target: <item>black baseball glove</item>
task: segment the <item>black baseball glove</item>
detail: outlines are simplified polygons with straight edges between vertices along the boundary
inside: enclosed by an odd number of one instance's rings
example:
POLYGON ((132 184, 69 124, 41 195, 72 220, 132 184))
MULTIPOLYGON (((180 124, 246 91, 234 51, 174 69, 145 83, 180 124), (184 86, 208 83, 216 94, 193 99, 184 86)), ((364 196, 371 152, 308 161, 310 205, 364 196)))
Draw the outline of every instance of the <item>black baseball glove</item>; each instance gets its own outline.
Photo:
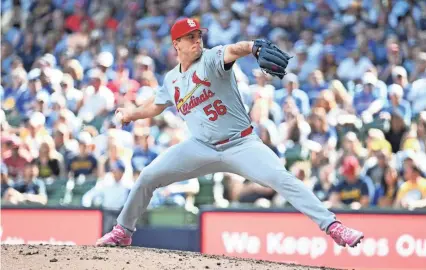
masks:
POLYGON ((281 79, 287 74, 285 70, 288 64, 290 58, 292 58, 291 56, 284 52, 280 49, 274 44, 270 41, 261 39, 256 39, 253 46, 252 51, 253 54, 256 58, 261 69, 265 72, 278 77, 281 79))

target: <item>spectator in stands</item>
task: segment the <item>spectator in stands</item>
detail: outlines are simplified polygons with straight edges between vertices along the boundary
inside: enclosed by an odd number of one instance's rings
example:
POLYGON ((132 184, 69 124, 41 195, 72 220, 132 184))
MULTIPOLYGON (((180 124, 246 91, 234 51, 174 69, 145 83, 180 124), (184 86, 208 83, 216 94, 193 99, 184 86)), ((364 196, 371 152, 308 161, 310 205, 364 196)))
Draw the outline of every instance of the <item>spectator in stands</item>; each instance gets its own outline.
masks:
POLYGON ((368 150, 369 157, 372 157, 374 152, 373 151, 381 149, 386 148, 385 150, 389 150, 390 153, 392 150, 390 143, 386 141, 385 136, 382 130, 375 128, 371 128, 373 129, 369 129, 366 135, 367 136, 365 140, 366 146, 367 152, 368 150))
POLYGON ((194 196, 198 193, 200 188, 199 183, 197 178, 193 178, 185 181, 175 183, 155 190, 153 196, 149 205, 149 208, 154 208, 162 206, 180 206, 185 207, 189 209, 194 206, 194 196))
POLYGON ((356 93, 355 94, 353 100, 353 106, 357 115, 360 116, 365 111, 370 108, 371 105, 380 98, 379 94, 376 90, 377 78, 374 74, 370 72, 366 72, 363 77, 362 82, 362 90, 356 93))
POLYGON ((79 110, 78 117, 87 123, 90 123, 96 121, 101 121, 101 119, 105 118, 109 112, 111 112, 114 107, 114 96, 112 92, 105 85, 105 78, 102 72, 99 70, 94 69, 89 72, 90 81, 90 85, 84 90, 84 96, 82 102, 82 106, 79 110))
POLYGON ((337 105, 340 109, 349 113, 353 113, 354 109, 352 105, 352 100, 353 100, 352 96, 348 93, 348 91, 340 80, 332 80, 329 86, 329 90, 331 90, 335 96, 335 100, 337 105))
POLYGON ((116 138, 112 138, 108 140, 108 147, 106 153, 99 158, 98 173, 98 178, 102 178, 106 175, 104 174, 111 172, 111 170, 114 164, 120 160, 121 148, 122 147, 119 140, 116 138))
POLYGON ((115 97, 115 100, 118 106, 123 106, 127 100, 131 102, 136 100, 138 90, 140 89, 140 84, 136 80, 130 79, 130 72, 123 64, 118 67, 116 71, 115 78, 108 83, 107 86, 113 93, 115 97))
POLYGON ((314 182, 312 181, 311 176, 310 164, 308 162, 304 161, 296 161, 290 168, 290 172, 294 175, 306 185, 309 189, 313 189, 314 182))
POLYGON ((98 162, 92 153, 92 148, 93 144, 91 135, 87 132, 82 131, 78 136, 79 150, 77 155, 72 158, 69 162, 67 170, 68 170, 70 177, 77 178, 81 175, 92 180, 96 180, 98 167, 98 162))
POLYGON ((416 81, 418 79, 425 79, 426 77, 426 52, 423 51, 415 55, 416 59, 415 63, 415 67, 412 73, 411 74, 409 81, 412 82, 416 81))
POLYGON ((75 115, 72 111, 67 108, 66 100, 64 96, 55 92, 51 97, 51 110, 48 117, 47 122, 48 127, 53 127, 58 125, 62 123, 69 127, 71 131, 75 132, 81 129, 82 120, 75 115))
POLYGON ((18 114, 22 113, 17 106, 17 102, 20 98, 28 89, 27 72, 22 68, 18 68, 11 71, 11 82, 10 86, 5 89, 2 99, 2 108, 10 113, 16 117, 18 117, 18 114))
POLYGON ((238 21, 233 19, 232 13, 229 11, 222 11, 218 17, 218 21, 214 20, 209 27, 208 36, 208 45, 211 47, 224 44, 228 44, 236 41, 239 34, 240 34, 239 23, 238 21))
POLYGON ((337 125, 337 121, 338 117, 347 113, 347 112, 338 107, 334 94, 331 90, 323 90, 325 91, 321 91, 316 100, 314 104, 315 109, 316 108, 323 108, 325 111, 327 115, 327 121, 330 126, 334 127, 337 125))
MULTIPOLYGON (((148 86, 154 88, 158 87, 159 84, 156 77, 155 72, 155 67, 153 59, 151 57, 144 55, 138 55, 135 59, 135 64, 134 62, 135 70, 135 79, 140 85, 141 86, 148 86)), ((167 61, 167 62, 171 64, 175 61, 171 62, 167 61)))
POLYGON ((361 80, 363 75, 369 68, 373 66, 370 60, 366 56, 362 56, 359 49, 355 49, 350 53, 349 57, 345 58, 339 65, 337 70, 337 74, 340 79, 344 81, 354 81, 361 80))
POLYGON ((7 153, 5 153, 4 160, 4 164, 7 166, 9 175, 13 178, 17 178, 23 174, 24 168, 26 164, 32 161, 32 157, 30 153, 23 147, 21 139, 15 135, 10 136, 12 137, 6 138, 2 137, 7 147, 7 148, 11 150, 7 153))
POLYGON ((56 60, 53 55, 49 54, 47 54, 41 58, 38 62, 38 64, 41 68, 40 69, 40 80, 42 88, 42 91, 51 94, 56 91, 58 90, 61 78, 63 75, 63 73, 55 68, 54 67, 55 63, 56 65, 56 60))
MULTIPOLYGON (((371 82, 374 84, 373 91, 378 98, 378 99, 385 100, 389 99, 388 92, 388 85, 384 82, 378 78, 378 73, 377 68, 372 66, 365 72, 361 83, 365 84, 366 83, 371 82)), ((359 89, 359 85, 358 83, 358 87, 359 89)))
POLYGON ((323 49, 323 54, 321 58, 320 65, 320 69, 324 76, 327 81, 331 81, 332 80, 337 79, 337 71, 338 65, 335 56, 335 50, 333 46, 331 45, 325 45, 323 49))
POLYGON ((66 21, 65 23, 65 27, 71 31, 74 32, 81 31, 83 21, 84 22, 88 23, 90 29, 94 28, 94 22, 91 20, 86 11, 87 6, 85 6, 85 1, 73 1, 75 2, 73 15, 69 16, 66 21))
POLYGON ((38 69, 32 69, 28 74, 28 90, 23 92, 16 100, 16 108, 21 118, 25 116, 30 114, 35 108, 36 98, 37 94, 42 91, 42 88, 40 78, 41 71, 38 69))
POLYGON ((153 138, 150 134, 149 128, 136 128, 133 133, 134 142, 135 144, 132 157, 131 158, 131 163, 133 168, 134 176, 136 179, 144 167, 148 166, 158 155, 158 153, 153 144, 153 138))
MULTIPOLYGON (((308 81, 308 78, 311 73, 317 68, 317 64, 312 62, 308 60, 308 53, 306 45, 302 43, 293 48, 296 54, 294 61, 290 61, 288 66, 287 69, 291 72, 295 73, 298 77, 302 84, 302 85, 308 81)), ((303 87, 301 88, 305 90, 303 87)))
POLYGON ((4 79, 7 76, 6 71, 7 70, 11 70, 12 63, 14 54, 13 56, 14 51, 13 50, 13 46, 9 41, 3 40, 2 44, 1 45, 1 53, 2 57, 1 62, 1 74, 4 79))
POLYGON ((20 48, 17 53, 20 58, 22 59, 24 68, 28 72, 31 70, 32 66, 35 61, 41 54, 41 49, 37 44, 35 38, 35 33, 33 33, 29 30, 27 31, 26 31, 23 38, 24 42, 22 46, 20 48))
POLYGON ((47 119, 45 119, 47 123, 50 123, 50 117, 49 112, 50 114, 49 103, 50 97, 47 93, 43 92, 41 92, 36 95, 36 102, 34 112, 39 112, 46 116, 44 117, 47 119))
POLYGON ((39 152, 39 156, 34 161, 38 168, 39 173, 38 176, 40 179, 45 181, 49 178, 49 181, 53 181, 65 176, 65 171, 63 160, 63 158, 55 149, 53 138, 46 136, 40 145, 39 152))
POLYGON ((34 158, 38 157, 38 152, 42 141, 45 136, 48 136, 48 132, 44 126, 46 121, 44 115, 40 112, 35 112, 31 115, 26 128, 22 129, 20 133, 22 141, 27 145, 32 156, 34 158))
POLYGON ((357 136, 354 132, 349 132, 344 135, 342 147, 338 153, 338 159, 336 163, 337 164, 342 164, 343 160, 348 156, 355 156, 358 160, 362 167, 363 166, 366 158, 367 158, 367 151, 363 147, 357 136))
POLYGON ((100 206, 107 210, 119 210, 123 207, 130 192, 130 188, 126 185, 125 174, 126 167, 123 161, 118 160, 111 165, 111 172, 105 175, 102 180, 98 181, 97 185, 85 194, 82 199, 82 205, 86 207, 96 206, 100 206))
POLYGON ((1 160, 3 161, 6 157, 10 155, 11 151, 11 143, 10 143, 12 134, 13 135, 16 136, 16 135, 10 133, 9 128, 9 127, 3 124, 4 122, 7 123, 7 121, 4 121, 1 126, 2 128, 1 133, 2 131, 1 146, 1 150, 0 148, 1 154, 1 160))
POLYGON ((408 127, 411 123, 411 117, 412 117, 410 105, 407 101, 403 99, 404 91, 400 85, 396 84, 391 84, 388 89, 389 95, 390 100, 382 105, 381 112, 384 113, 392 114, 394 112, 398 112, 402 117, 406 126, 408 127))
POLYGON ((309 99, 306 93, 299 89, 299 82, 297 76, 293 73, 289 73, 284 77, 283 82, 283 89, 278 90, 274 93, 276 97, 280 92, 279 99, 277 102, 281 107, 284 102, 288 97, 292 97, 295 101, 298 109, 304 116, 308 115, 310 111, 309 103, 309 99))
POLYGON ((311 128, 311 132, 307 138, 318 143, 322 145, 328 149, 335 149, 337 142, 337 136, 334 128, 329 125, 326 118, 326 111, 322 108, 314 108, 308 120, 309 124, 311 128))
POLYGON ((315 183, 312 189, 314 193, 321 201, 326 202, 328 201, 330 196, 330 192, 335 182, 335 176, 334 169, 332 165, 325 165, 319 168, 319 177, 315 179, 313 179, 314 183, 315 183))
POLYGON ((394 43, 398 41, 396 40, 392 40, 392 38, 388 38, 388 40, 386 46, 386 51, 387 63, 383 69, 382 73, 381 71, 380 79, 389 85, 393 83, 394 83, 392 79, 392 71, 394 67, 403 65, 402 64, 402 54, 400 46, 396 43, 394 43))
POLYGON ((421 176, 421 171, 419 167, 419 162, 415 160, 409 163, 404 163, 404 174, 403 176, 405 181, 400 187, 397 194, 395 203, 395 207, 401 208, 400 207, 412 210, 418 208, 426 206, 426 179, 421 176))
POLYGON ((385 133, 385 137, 387 141, 389 141, 392 147, 392 153, 396 153, 400 150, 401 144, 402 139, 408 129, 404 122, 404 116, 398 111, 393 111, 390 118, 390 126, 389 130, 385 133))
POLYGON ((331 159, 330 161, 329 155, 330 153, 325 150, 322 145, 316 142, 312 141, 307 141, 307 148, 309 151, 309 159, 308 159, 311 165, 311 177, 317 181, 314 182, 317 182, 319 178, 320 180, 321 174, 320 176, 321 168, 324 166, 328 164, 330 165, 331 159))
POLYGON ((374 199, 373 200, 373 205, 376 205, 380 207, 393 207, 402 181, 399 181, 398 173, 396 169, 388 165, 385 167, 380 185, 377 186, 374 199))
POLYGON ((67 108, 74 113, 77 113, 80 106, 80 102, 82 102, 83 97, 83 93, 79 90, 75 88, 74 84, 74 80, 70 74, 66 73, 63 76, 61 83, 60 82, 61 89, 60 93, 65 97, 66 101, 67 108))
POLYGON ((253 73, 254 77, 255 77, 256 83, 249 86, 252 96, 250 101, 248 101, 248 104, 250 104, 259 98, 264 98, 267 100, 272 97, 273 97, 275 88, 271 83, 272 78, 269 74, 265 74, 262 70, 258 68, 259 69, 254 69, 252 73, 253 73))
POLYGON ((284 151, 283 157, 285 162, 285 166, 288 170, 292 166, 294 162, 299 161, 308 160, 309 151, 306 145, 307 138, 305 137, 309 134, 310 128, 309 126, 303 118, 303 116, 298 116, 294 117, 292 114, 288 113, 288 116, 291 117, 287 122, 280 127, 283 132, 283 139, 282 144, 280 148, 284 148, 279 152, 284 151))
POLYGON ((67 73, 71 75, 74 80, 74 86, 79 89, 81 89, 82 82, 84 73, 84 71, 83 67, 80 62, 76 59, 70 59, 66 61, 63 69, 64 69, 64 73, 67 73))
POLYGON ((294 99, 292 97, 288 97, 284 102, 283 107, 283 121, 278 128, 280 137, 279 142, 282 144, 286 144, 288 140, 294 143, 302 143, 306 141, 311 130, 310 126, 306 121, 304 117, 299 113, 297 106, 294 99))
POLYGON ((69 162, 73 155, 77 153, 78 151, 76 150, 74 151, 72 150, 78 148, 78 144, 76 140, 72 139, 71 138, 70 131, 68 127, 64 124, 59 124, 54 128, 53 133, 53 137, 54 141, 55 149, 63 158, 65 164, 69 164, 69 162))
POLYGON ((388 165, 391 160, 391 153, 388 147, 384 146, 390 144, 385 141, 375 141, 372 146, 372 152, 373 156, 366 163, 364 167, 365 174, 372 179, 374 186, 378 186, 382 183, 382 179, 384 178, 385 171, 388 165))
POLYGON ((274 123, 269 117, 269 103, 267 99, 263 98, 258 98, 260 99, 256 99, 250 112, 250 115, 252 120, 252 124, 256 133, 256 134, 260 134, 259 129, 262 124, 269 125, 275 124, 274 123))
POLYGON ((330 199, 331 207, 349 207, 352 209, 359 209, 362 207, 368 207, 370 203, 369 188, 365 181, 372 181, 366 177, 360 177, 360 166, 357 158, 353 156, 348 156, 343 160, 341 168, 342 179, 337 184, 332 187, 330 194, 330 199))
POLYGON ((9 188, 6 193, 4 199, 9 202, 15 204, 29 203, 46 204, 47 202, 46 190, 45 186, 43 182, 37 178, 38 172, 38 166, 34 163, 27 163, 25 165, 22 177, 18 178, 17 179, 12 188, 9 188))
POLYGON ((13 180, 9 178, 7 166, 2 162, 0 165, 0 177, 1 183, 0 181, 1 190, 0 199, 3 200, 3 196, 9 191, 7 190, 13 186, 13 180))
POLYGON ((328 89, 328 83, 324 80, 323 73, 318 69, 316 69, 309 74, 308 80, 306 84, 302 86, 302 89, 307 92, 309 99, 310 104, 313 105, 322 91, 328 89))
POLYGON ((416 134, 419 141, 421 150, 422 152, 426 152, 426 112, 422 112, 419 116, 419 118, 418 120, 416 134))
POLYGON ((395 66, 392 70, 392 79, 393 83, 402 87, 403 91, 403 97, 406 101, 407 99, 407 97, 410 91, 410 88, 411 86, 408 81, 408 77, 407 72, 405 68, 401 66, 395 66))
POLYGON ((412 83, 410 91, 408 94, 407 99, 411 104, 412 114, 413 118, 414 118, 418 117, 421 112, 426 110, 426 76, 423 77, 423 78, 416 80, 412 83))
POLYGON ((111 68, 114 62, 114 57, 111 52, 106 51, 102 51, 104 52, 99 53, 96 60, 97 68, 101 71, 106 78, 106 82, 108 82, 112 80, 116 77, 115 71, 111 68))

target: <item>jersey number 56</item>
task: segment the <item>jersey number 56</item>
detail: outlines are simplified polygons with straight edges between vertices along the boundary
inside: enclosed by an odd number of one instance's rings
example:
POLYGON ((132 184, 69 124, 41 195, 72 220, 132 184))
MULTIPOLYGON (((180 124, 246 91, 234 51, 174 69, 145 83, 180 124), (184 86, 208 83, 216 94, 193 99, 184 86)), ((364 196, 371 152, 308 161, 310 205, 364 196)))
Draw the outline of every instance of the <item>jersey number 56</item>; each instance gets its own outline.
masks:
POLYGON ((206 115, 211 117, 207 118, 211 121, 215 121, 218 119, 219 115, 224 115, 227 113, 227 109, 225 105, 223 105, 221 100, 215 100, 213 103, 213 104, 206 105, 203 109, 206 115))

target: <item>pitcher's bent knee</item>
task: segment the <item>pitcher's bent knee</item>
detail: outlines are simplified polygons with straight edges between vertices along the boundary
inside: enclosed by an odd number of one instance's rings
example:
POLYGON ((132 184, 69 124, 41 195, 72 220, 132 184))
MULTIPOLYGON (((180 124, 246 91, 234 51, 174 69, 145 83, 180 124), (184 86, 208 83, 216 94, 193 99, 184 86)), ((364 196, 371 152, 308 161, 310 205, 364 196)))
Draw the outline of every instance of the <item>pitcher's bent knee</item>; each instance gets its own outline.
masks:
POLYGON ((150 188, 154 189, 158 187, 161 184, 157 183, 160 181, 158 174, 155 171, 148 166, 142 170, 142 171, 135 184, 137 187, 138 188, 150 188))

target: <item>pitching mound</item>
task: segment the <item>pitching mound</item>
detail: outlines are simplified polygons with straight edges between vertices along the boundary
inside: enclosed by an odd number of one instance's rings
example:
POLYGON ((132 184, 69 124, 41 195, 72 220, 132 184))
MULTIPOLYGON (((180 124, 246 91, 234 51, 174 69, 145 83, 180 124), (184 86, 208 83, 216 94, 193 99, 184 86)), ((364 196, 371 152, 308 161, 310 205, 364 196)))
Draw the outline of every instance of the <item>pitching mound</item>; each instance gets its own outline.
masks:
POLYGON ((254 269, 258 270, 265 269, 293 269, 303 270, 312 269, 330 269, 321 267, 321 268, 287 264, 283 264, 261 261, 237 259, 227 257, 202 255, 198 253, 141 248, 136 247, 124 248, 96 248, 92 246, 64 246, 34 245, 1 245, 1 269, 8 269, 82 269, 180 269, 245 269, 243 270, 254 269))

